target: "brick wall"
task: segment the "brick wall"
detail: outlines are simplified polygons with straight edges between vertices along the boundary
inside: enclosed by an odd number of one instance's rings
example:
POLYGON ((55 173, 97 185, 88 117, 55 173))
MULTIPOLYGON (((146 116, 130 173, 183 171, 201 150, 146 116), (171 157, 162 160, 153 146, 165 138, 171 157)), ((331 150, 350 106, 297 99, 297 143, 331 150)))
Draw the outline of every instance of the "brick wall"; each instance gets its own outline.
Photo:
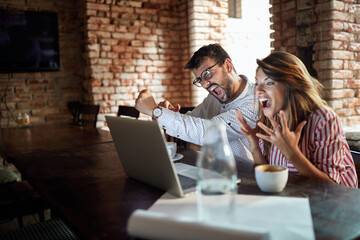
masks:
MULTIPOLYGON (((104 126, 104 114, 116 114, 118 104, 133 105, 138 91, 148 86, 154 93, 158 101, 167 98, 184 106, 190 106, 198 103, 206 92, 191 85, 191 74, 183 68, 192 53, 201 46, 213 42, 219 42, 225 46, 228 0, 137 0, 130 1, 108 0, 0 0, 0 9, 13 9, 58 12, 59 18, 60 55, 61 72, 55 72, 0 74, 0 90, 2 96, 9 78, 10 85, 7 95, 7 104, 15 115, 19 112, 30 112, 32 123, 66 121, 71 118, 66 106, 69 101, 78 100, 101 105, 98 126, 104 126)), ((277 50, 289 51, 311 61, 311 66, 319 79, 325 86, 324 96, 341 117, 346 125, 360 124, 360 103, 359 99, 360 77, 360 49, 359 4, 354 0, 337 1, 323 0, 272 0, 273 26, 272 47, 277 50)), ((6 126, 6 119, 2 119, 1 127, 6 126)))
MULTIPOLYGON (((61 121, 68 121, 70 118, 67 108, 67 102, 73 100, 81 100, 81 87, 83 64, 80 57, 81 53, 80 34, 78 33, 79 25, 77 21, 76 0, 64 0, 60 1, 50 0, 14 0, 10 1, 4 0, 0 0, 0 9, 23 10, 54 12, 58 13, 59 33, 60 67, 62 71, 56 72, 16 73, 0 74, 0 91, 2 96, 9 81, 9 86, 6 99, 7 105, 12 112, 13 116, 17 116, 19 112, 23 113, 25 112, 30 113, 32 123, 39 123, 61 121)), ((5 110, 5 105, 1 103, 2 115, 1 127, 12 126, 16 125, 14 119, 9 119, 5 110)))
POLYGON ((299 56, 302 60, 306 59, 312 61, 312 66, 308 66, 313 70, 313 74, 322 82, 325 87, 323 95, 329 104, 338 114, 342 119, 344 126, 351 126, 360 124, 360 30, 360 4, 354 0, 337 1, 331 0, 320 0, 322 1, 308 0, 299 1, 293 0, 272 0, 273 25, 272 27, 275 31, 272 35, 273 41, 272 45, 275 50, 282 50, 290 52, 299 56))
MULTIPOLYGON (((226 44, 225 38, 226 30, 226 22, 228 19, 228 0, 220 0, 216 1, 210 0, 188 0, 189 24, 189 39, 190 45, 189 47, 191 55, 202 46, 212 43, 218 43, 225 47, 226 44)), ((207 92, 203 89, 192 86, 193 103, 197 104, 200 103, 207 94, 207 92)))
POLYGON ((86 0, 81 7, 85 13, 83 18, 84 26, 84 50, 83 54, 87 63, 85 80, 83 84, 85 91, 85 99, 101 105, 98 126, 104 125, 104 115, 116 114, 118 105, 133 105, 138 92, 145 87, 150 88, 157 100, 169 99, 184 106, 192 104, 191 100, 190 81, 188 71, 183 69, 189 57, 189 48, 187 6, 187 0, 173 1, 162 0, 124 1, 104 1, 86 0))
MULTIPOLYGON (((0 0, 0 8, 5 9, 14 9, 57 12, 59 16, 59 24, 61 72, 0 74, 0 90, 4 91, 10 77, 10 87, 7 93, 7 104, 15 116, 19 112, 30 112, 31 123, 40 123, 54 121, 68 121, 70 117, 67 108, 67 102, 77 100, 101 105, 98 126, 104 126, 104 114, 116 114, 118 105, 133 105, 137 92, 146 87, 150 88, 158 100, 168 98, 185 106, 193 105, 190 89, 191 85, 189 71, 182 69, 190 56, 189 51, 187 0, 175 1, 164 0, 124 1, 90 0, 75 1, 35 0, 22 0, 12 1, 0 0)), ((2 127, 6 126, 7 120, 3 119, 2 127)), ((15 121, 10 121, 10 125, 15 125, 15 121)))

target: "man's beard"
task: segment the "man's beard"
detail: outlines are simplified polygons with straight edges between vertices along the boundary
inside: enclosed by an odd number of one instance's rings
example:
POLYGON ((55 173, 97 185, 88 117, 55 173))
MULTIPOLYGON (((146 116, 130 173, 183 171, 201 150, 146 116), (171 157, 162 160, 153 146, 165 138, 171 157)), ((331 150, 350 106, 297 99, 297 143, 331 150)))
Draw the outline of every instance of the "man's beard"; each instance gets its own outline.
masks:
POLYGON ((225 104, 229 102, 232 96, 231 92, 229 88, 225 89, 223 89, 225 93, 226 98, 225 101, 216 97, 215 95, 211 93, 221 104, 225 104))
POLYGON ((228 75, 225 80, 222 82, 225 82, 226 83, 224 87, 219 85, 220 84, 215 84, 217 85, 224 91, 226 98, 225 96, 225 100, 219 99, 215 94, 214 96, 213 92, 209 92, 222 104, 225 104, 231 101, 233 95, 231 91, 230 83, 234 82, 233 81, 228 75))

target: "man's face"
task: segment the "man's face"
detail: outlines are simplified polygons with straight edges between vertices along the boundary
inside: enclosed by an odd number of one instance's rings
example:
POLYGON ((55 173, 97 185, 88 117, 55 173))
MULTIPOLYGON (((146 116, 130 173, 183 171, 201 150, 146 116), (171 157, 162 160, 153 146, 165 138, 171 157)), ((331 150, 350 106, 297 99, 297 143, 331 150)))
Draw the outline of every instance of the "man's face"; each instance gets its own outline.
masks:
POLYGON ((193 73, 196 78, 202 76, 200 84, 205 89, 222 103, 227 103, 233 100, 234 95, 236 90, 234 87, 234 80, 230 73, 226 69, 228 64, 232 62, 228 60, 222 65, 214 60, 210 58, 206 58, 203 62, 197 69, 193 69, 193 73))

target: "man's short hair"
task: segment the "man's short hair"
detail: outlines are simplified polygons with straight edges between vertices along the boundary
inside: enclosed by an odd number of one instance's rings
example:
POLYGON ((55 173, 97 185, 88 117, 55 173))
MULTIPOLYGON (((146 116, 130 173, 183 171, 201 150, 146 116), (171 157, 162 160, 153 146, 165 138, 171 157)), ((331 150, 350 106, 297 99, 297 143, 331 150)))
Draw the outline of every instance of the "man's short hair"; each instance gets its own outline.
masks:
POLYGON ((206 58, 211 58, 222 65, 228 57, 231 61, 231 59, 227 52, 218 44, 210 44, 202 47, 195 52, 191 58, 187 63, 185 66, 185 69, 190 69, 190 70, 199 68, 199 67, 203 62, 206 58))

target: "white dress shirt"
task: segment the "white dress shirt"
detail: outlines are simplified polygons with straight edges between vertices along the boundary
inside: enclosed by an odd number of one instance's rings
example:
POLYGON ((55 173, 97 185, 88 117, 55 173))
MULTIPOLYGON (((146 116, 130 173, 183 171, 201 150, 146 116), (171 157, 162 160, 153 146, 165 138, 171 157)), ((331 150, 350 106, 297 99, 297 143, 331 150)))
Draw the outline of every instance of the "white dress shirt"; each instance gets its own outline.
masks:
POLYGON ((170 136, 176 137, 188 142, 189 142, 202 146, 208 124, 212 121, 217 121, 226 125, 227 132, 227 136, 236 160, 253 161, 252 155, 249 149, 249 144, 246 137, 239 130, 240 126, 236 118, 235 110, 239 108, 247 122, 251 127, 255 127, 257 119, 257 106, 254 88, 254 84, 248 81, 243 91, 236 99, 229 103, 223 104, 218 101, 213 95, 209 94, 202 103, 186 114, 182 114, 164 108, 161 116, 157 120, 160 125, 165 129, 170 136))

